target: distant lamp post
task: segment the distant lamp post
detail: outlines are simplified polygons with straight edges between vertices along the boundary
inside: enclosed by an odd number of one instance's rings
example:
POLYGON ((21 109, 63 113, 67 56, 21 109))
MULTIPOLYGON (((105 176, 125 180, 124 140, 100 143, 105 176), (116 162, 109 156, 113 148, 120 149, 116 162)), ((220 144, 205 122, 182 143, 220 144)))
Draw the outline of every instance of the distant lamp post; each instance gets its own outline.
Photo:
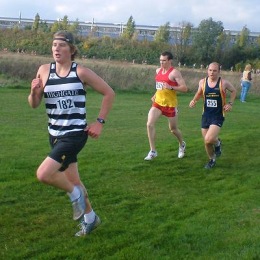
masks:
POLYGON ((19 22, 18 22, 20 26, 21 22, 21 10, 19 13, 19 22))
POLYGON ((93 17, 92 21, 85 21, 86 24, 91 24, 91 33, 93 31, 95 22, 93 17))
POLYGON ((123 32, 123 23, 121 21, 120 26, 120 33, 122 36, 123 32))
POLYGON ((123 28, 124 30, 123 26, 123 22, 119 22, 121 23, 115 23, 115 25, 119 25, 119 35, 120 37, 123 33, 123 28))

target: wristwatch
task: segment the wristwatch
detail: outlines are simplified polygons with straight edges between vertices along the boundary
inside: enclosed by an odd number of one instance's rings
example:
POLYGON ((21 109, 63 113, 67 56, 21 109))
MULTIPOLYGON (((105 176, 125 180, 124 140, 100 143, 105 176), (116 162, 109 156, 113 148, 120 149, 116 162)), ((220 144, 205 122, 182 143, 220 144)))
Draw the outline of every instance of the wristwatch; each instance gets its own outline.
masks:
POLYGON ((232 106, 233 104, 234 103, 230 101, 230 102, 227 103, 232 106))
POLYGON ((105 120, 101 118, 97 118, 97 121, 102 124, 105 124, 105 120))

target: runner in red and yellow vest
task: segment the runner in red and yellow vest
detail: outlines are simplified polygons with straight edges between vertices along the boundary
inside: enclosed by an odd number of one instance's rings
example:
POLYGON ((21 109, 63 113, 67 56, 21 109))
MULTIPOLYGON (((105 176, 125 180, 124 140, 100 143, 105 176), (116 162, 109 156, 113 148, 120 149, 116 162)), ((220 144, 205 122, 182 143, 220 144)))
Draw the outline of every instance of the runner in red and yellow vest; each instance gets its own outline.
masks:
POLYGON ((177 95, 176 91, 172 89, 168 89, 164 88, 164 84, 166 83, 171 86, 174 87, 178 86, 178 84, 175 80, 173 81, 169 79, 169 74, 173 71, 174 67, 170 67, 166 73, 163 73, 163 68, 161 68, 155 77, 156 85, 155 103, 156 103, 161 106, 166 107, 177 107, 178 103, 177 99, 177 95))
POLYGON ((178 154, 178 158, 183 158, 185 153, 186 145, 185 141, 183 139, 182 134, 178 126, 178 113, 177 104, 178 106, 177 97, 177 92, 187 92, 188 89, 180 71, 174 68, 172 64, 173 56, 171 52, 166 51, 160 54, 160 67, 156 69, 156 74, 155 78, 156 84, 156 92, 151 99, 153 102, 148 114, 147 125, 147 132, 149 141, 150 149, 147 156, 143 159, 148 161, 154 159, 157 155, 155 140, 156 131, 155 130, 155 125, 160 116, 165 116, 168 120, 168 125, 169 129, 173 136, 177 138, 179 145, 178 154))

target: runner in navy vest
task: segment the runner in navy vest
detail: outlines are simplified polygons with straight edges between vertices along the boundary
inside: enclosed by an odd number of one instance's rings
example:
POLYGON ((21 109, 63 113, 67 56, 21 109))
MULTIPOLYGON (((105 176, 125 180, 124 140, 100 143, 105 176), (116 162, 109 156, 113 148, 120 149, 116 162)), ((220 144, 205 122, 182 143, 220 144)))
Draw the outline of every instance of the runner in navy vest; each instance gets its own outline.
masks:
POLYGON ((194 97, 191 101, 189 105, 192 109, 198 101, 202 96, 204 101, 203 108, 201 127, 202 135, 204 139, 205 149, 207 154, 209 158, 209 162, 205 166, 206 169, 209 169, 215 166, 216 162, 216 157, 219 157, 221 154, 221 141, 219 137, 220 130, 224 122, 225 116, 225 112, 231 111, 234 101, 236 97, 236 90, 232 84, 228 81, 223 79, 219 76, 220 74, 220 64, 214 62, 209 65, 208 70, 208 76, 205 78, 200 80, 198 89, 194 97), (226 90, 230 91, 230 101, 226 104, 226 90))

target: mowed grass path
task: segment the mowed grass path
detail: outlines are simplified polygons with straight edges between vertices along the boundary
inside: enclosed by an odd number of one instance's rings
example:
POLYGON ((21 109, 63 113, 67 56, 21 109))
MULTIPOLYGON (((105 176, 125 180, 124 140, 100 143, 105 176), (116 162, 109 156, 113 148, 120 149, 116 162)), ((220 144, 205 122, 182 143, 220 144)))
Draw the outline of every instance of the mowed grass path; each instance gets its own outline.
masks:
MULTIPOLYGON (((77 229, 77 222, 72 220, 72 210, 67 196, 63 192, 40 183, 36 180, 35 173, 37 167, 49 152, 47 129, 47 119, 43 105, 35 110, 30 108, 27 102, 29 90, 21 89, 0 88, 0 100, 1 104, 0 123, 1 148, 0 159, 0 259, 260 259, 259 224, 260 210, 259 206, 260 132, 259 96, 250 95, 247 103, 235 102, 232 112, 228 114, 220 136, 223 142, 223 154, 219 159, 215 168, 209 171, 202 168, 207 161, 200 131, 200 122, 202 103, 198 102, 196 109, 189 109, 188 106, 193 94, 179 94, 180 112, 179 124, 187 144, 187 152, 185 158, 177 159, 178 144, 168 130, 166 118, 161 118, 157 125, 157 143, 158 157, 149 163, 143 160, 149 150, 146 129, 147 113, 151 104, 150 99, 151 93, 137 93, 121 92, 117 93, 115 105, 104 127, 102 135, 98 140, 89 139, 86 146, 79 156, 79 166, 82 179, 88 188, 93 207, 103 221, 102 225, 88 237, 78 238, 73 236, 77 229)), ((90 122, 96 119, 101 99, 99 95, 91 91, 88 94, 88 118, 90 122)))

